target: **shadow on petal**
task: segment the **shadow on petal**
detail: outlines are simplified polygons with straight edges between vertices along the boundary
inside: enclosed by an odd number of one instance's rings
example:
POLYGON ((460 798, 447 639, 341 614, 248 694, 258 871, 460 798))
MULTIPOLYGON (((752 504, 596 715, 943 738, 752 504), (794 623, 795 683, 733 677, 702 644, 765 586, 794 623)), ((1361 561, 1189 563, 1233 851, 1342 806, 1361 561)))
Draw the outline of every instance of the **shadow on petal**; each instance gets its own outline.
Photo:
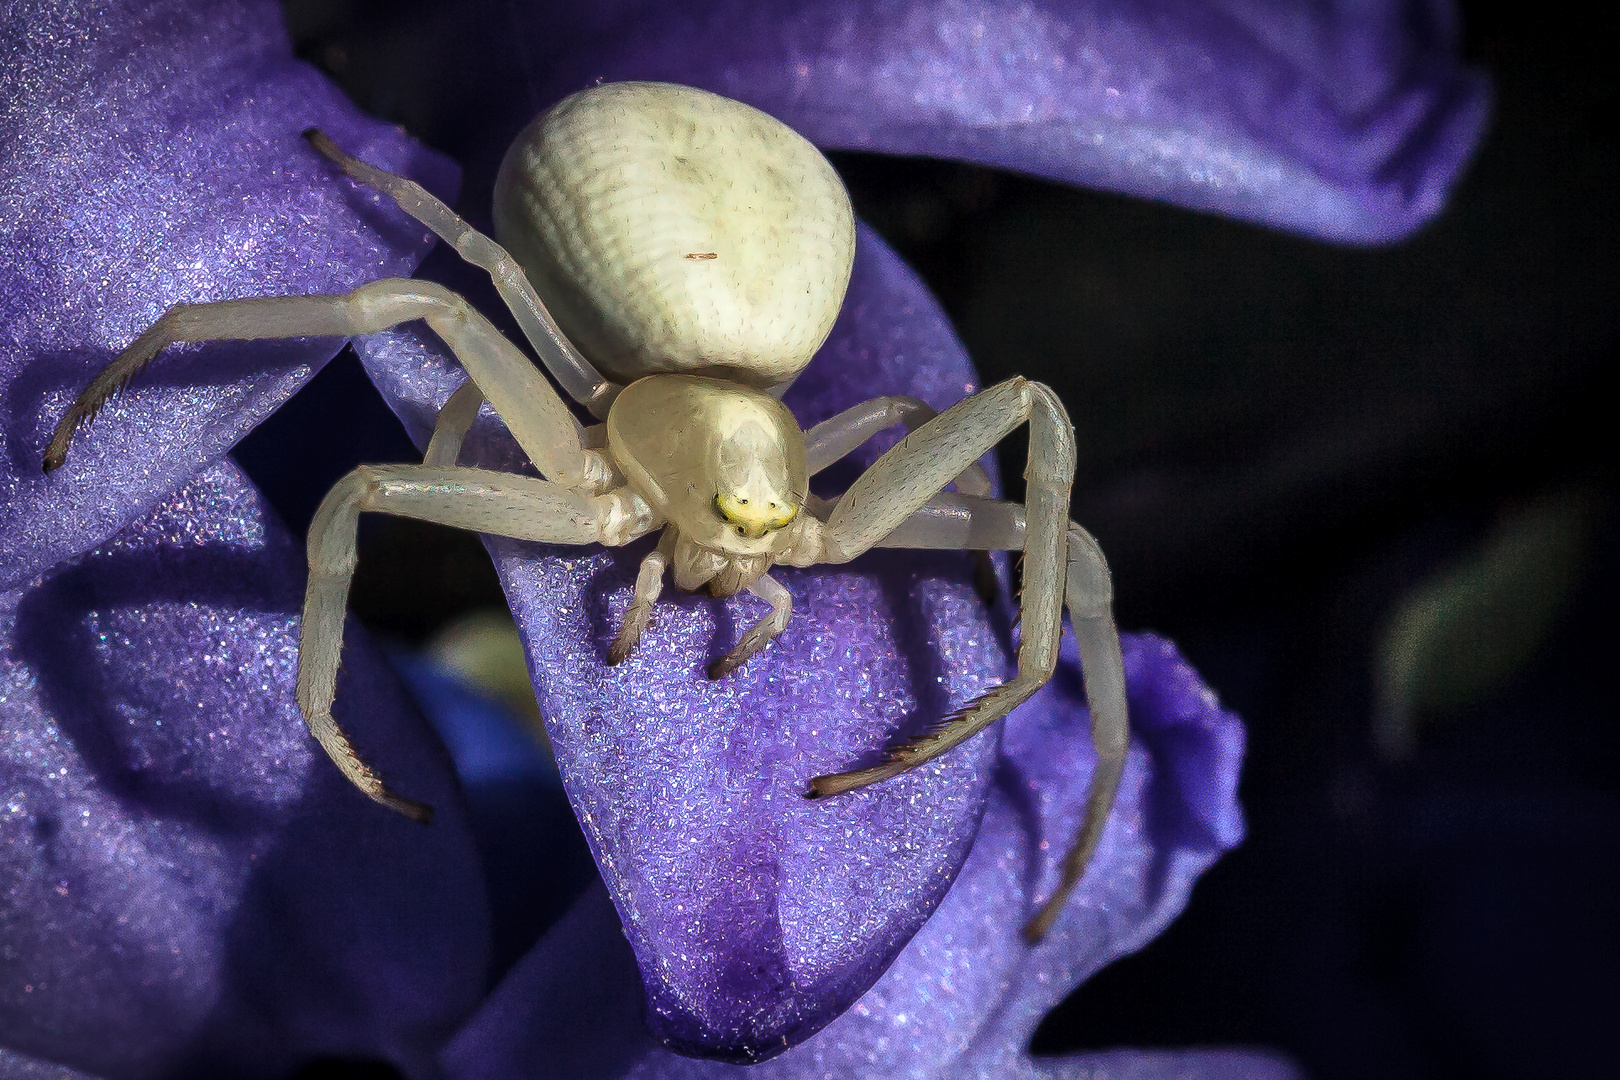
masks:
POLYGON ((8 963, 0 974, 0 1038, 10 1050, 107 1076, 210 1075, 279 1078, 315 1056, 387 1057, 412 1076, 424 1076, 439 1042, 480 997, 487 979, 488 928, 478 865, 448 758, 361 633, 349 642, 337 714, 362 748, 402 788, 438 804, 436 824, 424 830, 376 806, 352 789, 308 736, 293 698, 302 567, 298 550, 239 471, 221 462, 96 550, 5 596, 0 607, 0 704, 7 738, 0 742, 0 871, 10 883, 5 914, 8 963))
POLYGON ((0 524, 0 588, 17 587, 61 560, 102 542, 226 450, 291 394, 341 346, 336 339, 220 344, 176 350, 80 434, 64 467, 47 478, 41 471, 42 452, 57 422, 86 382, 172 304, 256 296, 343 292, 374 278, 409 272, 429 249, 426 231, 372 194, 344 181, 298 135, 317 124, 356 152, 447 193, 456 186, 456 166, 407 139, 399 129, 363 116, 321 75, 292 57, 278 6, 265 0, 107 4, 94 10, 29 1, 9 6, 0 26, 0 145, 6 148, 7 229, 0 243, 0 319, 8 345, 0 354, 0 524))

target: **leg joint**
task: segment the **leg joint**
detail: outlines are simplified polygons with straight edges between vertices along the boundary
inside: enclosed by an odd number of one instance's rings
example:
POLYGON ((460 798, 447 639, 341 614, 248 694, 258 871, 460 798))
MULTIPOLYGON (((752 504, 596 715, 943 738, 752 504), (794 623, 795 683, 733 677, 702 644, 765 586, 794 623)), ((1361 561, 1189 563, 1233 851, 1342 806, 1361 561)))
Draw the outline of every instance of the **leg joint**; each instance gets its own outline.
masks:
POLYGON ((1109 617, 1113 596, 1111 574, 1101 547, 1090 533, 1071 521, 1068 531, 1068 545, 1066 599, 1073 617, 1109 617))
POLYGON ((1072 423, 1060 399, 1048 386, 1031 381, 1027 384, 1026 397, 1030 421, 1030 452, 1026 463, 1025 478, 1028 483, 1055 485, 1066 490, 1072 482, 1076 463, 1076 451, 1072 423))
POLYGON ((646 534, 657 524, 657 517, 653 510, 642 498, 627 487, 621 487, 591 498, 596 510, 601 543, 607 546, 622 546, 646 534))

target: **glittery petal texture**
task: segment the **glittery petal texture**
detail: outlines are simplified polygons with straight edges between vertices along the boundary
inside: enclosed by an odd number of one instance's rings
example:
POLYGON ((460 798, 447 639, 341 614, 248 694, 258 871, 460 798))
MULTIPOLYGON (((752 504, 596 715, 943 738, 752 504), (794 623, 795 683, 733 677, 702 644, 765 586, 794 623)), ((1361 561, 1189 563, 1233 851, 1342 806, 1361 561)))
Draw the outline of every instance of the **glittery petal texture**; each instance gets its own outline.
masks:
POLYGON ((91 1074, 66 1068, 62 1065, 25 1055, 0 1047, 0 1075, 9 1080, 105 1080, 91 1074))
POLYGON ((1117 808, 1087 877, 1048 939, 1031 949, 1018 936, 1022 922, 1055 877, 1094 766, 1073 652, 1063 658, 1057 679, 1009 719, 985 818, 961 875, 939 909, 872 989, 842 1016, 804 1044, 749 1070, 678 1057, 637 1034, 635 972, 604 894, 594 890, 512 973, 445 1051, 448 1072, 459 1078, 558 1077, 712 1080, 731 1075, 773 1080, 806 1080, 827 1076, 866 1078, 1209 1077, 1290 1080, 1298 1075, 1286 1061, 1261 1054, 1234 1052, 1113 1052, 1058 1059, 1032 1059, 1026 1050, 1033 1028, 1052 1005, 1099 967, 1153 937, 1181 909, 1198 874, 1242 836, 1235 792, 1243 745, 1242 729, 1166 642, 1150 636, 1127 636, 1124 645, 1134 722, 1133 743, 1117 808))
POLYGON ((41 471, 42 451, 59 417, 88 380, 172 304, 250 296, 346 291, 372 278, 410 272, 429 247, 424 229, 343 179, 298 136, 317 125, 355 153, 448 192, 456 182, 455 166, 411 142, 399 130, 362 116, 316 71, 291 57, 278 6, 265 0, 121 0, 95 5, 19 0, 0 15, 0 506, 0 588, 16 587, 54 563, 101 542, 233 444, 333 355, 342 343, 332 339, 177 347, 164 354, 76 440, 64 467, 47 478, 41 471))
POLYGON ((512 20, 490 13, 503 32, 525 33, 542 72, 537 100, 552 100, 598 79, 659 79, 701 86, 749 102, 781 118, 823 147, 960 159, 1171 203, 1343 242, 1378 243, 1405 237, 1437 214, 1483 131, 1489 111, 1489 83, 1458 60, 1455 10, 1448 0, 1071 0, 824 0, 810 3, 721 0, 674 5, 635 1, 593 6, 572 36, 546 20, 512 20))
MULTIPOLYGON (((482 992, 489 918, 462 809, 441 750, 361 636, 351 631, 338 715, 397 788, 439 806, 430 831, 381 812, 348 787, 308 740, 291 698, 300 559, 223 451, 335 350, 335 341, 181 347, 79 439, 61 474, 37 475, 44 438, 83 381, 173 302, 341 290, 415 265, 426 238, 376 195, 341 181, 296 136, 316 124, 360 156, 448 191, 454 168, 353 109, 288 51, 276 6, 257 0, 114 0, 91 7, 32 0, 7 6, 0 22, 0 639, 0 884, 0 1074, 285 1076, 313 1056, 386 1058, 415 1078, 482 992)), ((1093 765, 1072 655, 1053 684, 995 733, 882 788, 814 805, 799 797, 806 776, 863 761, 894 734, 927 723, 1005 673, 1007 628, 974 600, 961 557, 872 557, 840 571, 781 572, 797 606, 790 630, 737 676, 711 684, 700 673, 764 608, 755 601, 667 597, 634 661, 611 670, 602 661, 645 544, 617 554, 494 543, 573 801, 605 877, 488 1000, 443 1056, 456 1076, 717 1076, 733 1067, 668 1051, 765 1062, 758 1076, 1293 1076, 1286 1062, 1253 1054, 1119 1053, 1035 1062, 1023 1050, 1040 1015, 1082 978, 1160 932, 1208 863, 1243 834, 1234 797, 1242 731, 1163 641, 1127 640, 1135 740, 1118 806, 1088 878, 1047 942, 1028 950, 1016 930, 1053 879, 1093 765)), ((1178 203, 1337 240, 1400 238, 1436 214, 1485 122, 1485 85, 1456 62, 1450 5, 1433 0, 1295 5, 1286 0, 747 4, 606 2, 565 23, 531 19, 538 101, 604 76, 678 78, 756 102, 826 145, 960 158, 1178 203)), ((789 402, 807 424, 874 393, 911 392, 943 406, 974 389, 972 371, 927 291, 867 232, 840 326, 789 402)), ((364 344, 368 368, 418 437, 460 375, 422 334, 400 331, 364 344)), ((486 416, 466 459, 521 468, 511 443, 486 416)))
POLYGON ((293 697, 303 572, 301 554, 236 467, 221 461, 90 554, 63 563, 29 586, 0 594, 0 702, 7 736, 0 743, 0 925, 0 1040, 11 1051, 113 1078, 175 1074, 282 1077, 312 1055, 385 1056, 420 1076, 437 1046, 483 991, 489 931, 477 863, 447 757, 362 633, 351 630, 337 718, 398 788, 434 803, 440 812, 429 829, 387 814, 353 790, 310 739, 293 697))
MULTIPOLYGON (((869 987, 939 902, 965 854, 984 804, 986 763, 999 735, 990 734, 915 772, 853 795, 815 802, 802 797, 809 777, 870 761, 897 732, 917 730, 1001 679, 1007 671, 1006 633, 975 595, 966 556, 874 553, 847 568, 773 571, 795 599, 788 630, 737 674, 711 682, 704 669, 768 608, 748 596, 724 601, 666 592, 637 653, 623 666, 607 667, 605 652, 627 605, 635 572, 651 541, 619 551, 556 549, 493 541, 503 582, 530 651, 531 670, 571 800, 618 906, 647 984, 650 1023, 663 1039, 684 1051, 740 1060, 763 1058, 814 1033, 869 987)), ((973 373, 940 310, 911 272, 870 231, 862 229, 849 301, 829 341, 787 399, 806 424, 878 393, 911 393, 944 407, 975 388, 973 373)), ((403 333, 371 337, 359 345, 369 371, 418 437, 457 378, 422 336, 403 333)), ((470 460, 509 464, 512 452, 494 438, 470 450, 470 460)))

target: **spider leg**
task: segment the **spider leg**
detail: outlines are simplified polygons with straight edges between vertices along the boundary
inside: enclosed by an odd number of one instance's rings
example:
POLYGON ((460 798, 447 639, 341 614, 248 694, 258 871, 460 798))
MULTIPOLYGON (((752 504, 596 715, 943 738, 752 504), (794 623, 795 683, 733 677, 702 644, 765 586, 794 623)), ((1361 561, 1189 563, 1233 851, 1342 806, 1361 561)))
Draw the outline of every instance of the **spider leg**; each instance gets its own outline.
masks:
POLYGON ((1119 783, 1128 737, 1122 660, 1111 610, 1112 589, 1107 566, 1093 538, 1066 518, 1074 465, 1073 434, 1060 401, 1045 387, 1016 378, 966 400, 908 436, 877 461, 836 504, 824 527, 825 558, 841 562, 873 546, 1023 550, 1025 556, 1022 632, 1015 678, 983 695, 910 744, 890 749, 888 759, 877 767, 813 778, 811 795, 831 795, 892 777, 959 745, 1032 695, 1052 675, 1061 631, 1061 604, 1068 605, 1078 641, 1099 762, 1091 780, 1086 817, 1065 863, 1062 882, 1024 931, 1033 941, 1044 934, 1081 875, 1097 843, 1119 783), (1026 419, 1031 426, 1027 473, 1027 507, 969 495, 935 494, 951 476, 1026 419))
POLYGON ((456 390, 439 410, 434 430, 423 458, 423 464, 433 466, 455 466, 464 440, 476 418, 479 410, 485 399, 482 391, 470 377, 456 390))
MULTIPOLYGON (((898 423, 904 424, 909 434, 939 414, 922 400, 906 395, 884 395, 854 406, 816 425, 805 434, 807 460, 810 474, 814 475, 846 456, 879 432, 898 423)), ((980 463, 974 462, 955 479, 957 490, 965 494, 989 497, 992 486, 988 474, 980 463)))
MULTIPOLYGON (((903 423, 909 433, 936 416, 938 411, 920 399, 907 395, 885 395, 854 406, 820 423, 805 434, 809 471, 813 475, 846 456, 880 431, 897 423, 903 423)), ((994 566, 986 550, 973 550, 970 554, 974 561, 975 589, 986 603, 994 602, 998 589, 994 566)), ((982 497, 991 496, 992 484, 983 464, 974 462, 953 480, 957 492, 982 497)))
POLYGON ((662 591, 663 579, 676 535, 674 526, 666 528, 658 546, 644 558, 639 568, 631 603, 608 654, 608 664, 615 665, 622 663, 633 652, 649 622, 652 609, 662 591))
POLYGON ((1063 864, 1058 886, 1022 930, 1025 938, 1032 943, 1043 939, 1082 877, 1100 839, 1122 777, 1129 738, 1125 678, 1120 643, 1111 608, 1112 589, 1110 572, 1097 541, 1079 525, 1069 524, 1066 600, 1077 642, 1098 761, 1090 781, 1084 818, 1078 827, 1063 864))
MULTIPOLYGON (((1070 521, 1067 530, 1067 560, 1064 593, 1080 655, 1097 763, 1089 784, 1085 814, 1066 855, 1057 887, 1024 928, 1024 936, 1032 942, 1042 939, 1080 881, 1100 839, 1123 773, 1128 740, 1128 717, 1123 662, 1113 616, 1111 575, 1098 543, 1084 528, 1070 521)), ((877 546, 891 548, 1018 550, 1023 547, 1026 528, 1024 510, 1015 503, 944 493, 930 500, 877 546)))
POLYGON ((965 467, 1021 423, 1030 423, 1030 447, 1025 475, 1027 493, 1021 640, 1015 677, 964 706, 934 729, 910 743, 890 749, 886 762, 872 768, 813 778, 810 788, 815 795, 836 794, 895 776, 954 747, 1022 703, 1047 681, 1054 669, 1059 636, 1068 495, 1074 468, 1073 433, 1060 401, 1044 386, 1016 377, 962 401, 889 449, 841 498, 824 526, 823 539, 827 561, 845 561, 880 543, 965 467))
POLYGON ((303 133, 312 146, 339 166, 346 175, 391 197, 404 211, 453 247, 465 260, 489 273, 501 296, 545 366, 566 392, 600 419, 620 388, 603 377, 562 333, 520 266, 501 245, 479 232, 419 184, 366 163, 343 152, 327 135, 313 128, 303 133))
POLYGON ((417 465, 360 466, 340 480, 318 508, 309 533, 309 581, 303 613, 297 680, 297 700, 313 735, 348 779, 370 798, 421 822, 429 819, 431 808, 390 792, 379 775, 366 765, 332 716, 348 591, 356 563, 356 529, 360 512, 381 512, 517 539, 563 544, 623 543, 645 533, 655 521, 645 503, 625 490, 594 496, 557 483, 511 474, 470 468, 417 465))
POLYGON ((760 577, 747 587, 749 592, 770 604, 773 610, 748 629, 735 647, 709 667, 707 674, 710 679, 719 679, 735 671, 785 629, 791 617, 792 605, 791 593, 767 574, 760 577))
POLYGON ((227 339, 238 340, 312 336, 351 336, 370 333, 422 318, 451 348, 533 463, 547 478, 566 483, 581 481, 596 470, 596 459, 582 448, 582 427, 553 387, 525 355, 461 297, 431 282, 396 278, 372 282, 348 294, 244 299, 173 307, 89 383, 60 421, 44 456, 47 473, 62 464, 77 426, 94 415, 104 402, 170 343, 227 339))

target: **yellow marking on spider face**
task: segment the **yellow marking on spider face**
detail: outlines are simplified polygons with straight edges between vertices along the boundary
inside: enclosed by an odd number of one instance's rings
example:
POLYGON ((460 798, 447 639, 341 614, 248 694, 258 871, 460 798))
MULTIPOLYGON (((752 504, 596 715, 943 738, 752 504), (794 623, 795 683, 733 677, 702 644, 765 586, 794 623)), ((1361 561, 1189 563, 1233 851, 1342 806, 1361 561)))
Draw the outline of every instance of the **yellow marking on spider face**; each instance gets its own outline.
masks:
POLYGON ((748 494, 720 493, 715 496, 715 507, 723 519, 736 527, 740 534, 750 539, 759 539, 769 532, 783 528, 794 520, 798 511, 797 505, 774 498, 751 498, 748 494))

